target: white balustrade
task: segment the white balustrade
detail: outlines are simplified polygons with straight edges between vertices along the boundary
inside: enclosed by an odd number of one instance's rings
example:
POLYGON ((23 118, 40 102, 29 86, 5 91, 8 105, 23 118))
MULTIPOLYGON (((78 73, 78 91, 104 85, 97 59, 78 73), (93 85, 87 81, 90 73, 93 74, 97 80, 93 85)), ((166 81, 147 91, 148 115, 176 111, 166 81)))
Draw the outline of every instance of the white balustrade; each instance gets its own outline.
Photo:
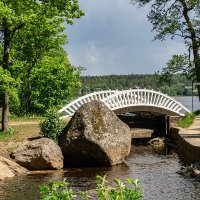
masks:
POLYGON ((184 112, 191 112, 187 109, 183 105, 167 95, 156 91, 144 89, 130 89, 132 90, 128 90, 120 91, 114 90, 95 92, 81 97, 73 101, 65 106, 61 109, 58 111, 63 114, 63 117, 68 116, 72 116, 76 111, 76 110, 84 104, 93 100, 99 100, 105 103, 110 109, 114 111, 115 110, 126 107, 143 106, 149 106, 157 108, 162 108, 170 111, 182 116, 184 115, 184 112))

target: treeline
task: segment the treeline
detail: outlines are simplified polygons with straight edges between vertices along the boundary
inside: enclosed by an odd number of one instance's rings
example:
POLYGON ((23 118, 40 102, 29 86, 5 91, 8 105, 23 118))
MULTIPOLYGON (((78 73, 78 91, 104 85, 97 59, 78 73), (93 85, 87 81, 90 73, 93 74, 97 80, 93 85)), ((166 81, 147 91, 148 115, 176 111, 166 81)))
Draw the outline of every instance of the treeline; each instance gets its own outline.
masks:
POLYGON ((160 80, 160 76, 157 74, 131 74, 129 75, 119 75, 97 76, 81 76, 82 87, 81 91, 81 95, 84 95, 91 92, 103 90, 113 90, 117 89, 120 90, 139 88, 153 89, 159 91, 160 91, 171 96, 188 96, 192 95, 192 91, 191 86, 192 85, 191 81, 187 79, 186 75, 177 74, 173 76, 169 82, 163 82, 160 80))

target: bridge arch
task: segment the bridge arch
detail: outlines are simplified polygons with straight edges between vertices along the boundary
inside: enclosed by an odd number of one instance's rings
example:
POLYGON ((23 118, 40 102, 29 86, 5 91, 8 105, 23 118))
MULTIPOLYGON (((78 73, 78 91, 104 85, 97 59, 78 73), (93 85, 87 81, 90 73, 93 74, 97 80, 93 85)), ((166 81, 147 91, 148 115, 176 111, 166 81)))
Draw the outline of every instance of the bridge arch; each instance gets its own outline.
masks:
POLYGON ((70 103, 58 111, 65 116, 72 116, 79 107, 85 103, 89 102, 93 100, 99 100, 103 102, 112 110, 117 114, 120 114, 128 112, 150 112, 164 114, 172 116, 183 116, 185 112, 191 112, 179 102, 167 95, 157 91, 145 89, 133 89, 129 90, 120 91, 114 90, 102 91, 89 94, 81 97, 70 103))

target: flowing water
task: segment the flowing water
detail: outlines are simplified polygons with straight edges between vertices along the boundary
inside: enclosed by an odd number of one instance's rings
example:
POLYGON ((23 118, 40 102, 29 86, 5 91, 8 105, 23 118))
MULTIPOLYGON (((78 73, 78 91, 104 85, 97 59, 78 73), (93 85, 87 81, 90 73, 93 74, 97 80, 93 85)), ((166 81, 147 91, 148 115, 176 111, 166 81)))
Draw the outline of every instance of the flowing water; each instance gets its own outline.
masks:
POLYGON ((166 148, 154 149, 149 145, 133 145, 131 153, 125 164, 109 167, 78 168, 65 169, 64 171, 58 171, 53 173, 43 174, 39 174, 20 176, 0 183, 0 199, 5 200, 34 200, 39 199, 38 185, 42 183, 47 183, 51 180, 61 180, 65 177, 74 190, 91 190, 95 188, 96 182, 96 175, 103 175, 107 174, 107 179, 110 181, 117 177, 124 179, 126 177, 135 178, 139 178, 144 189, 146 200, 173 200, 177 199, 184 200, 200 200, 200 182, 196 179, 184 177, 176 173, 180 168, 182 164, 178 156, 174 150, 170 150, 166 148))
MULTIPOLYGON (((163 147, 159 149, 153 149, 150 145, 141 145, 133 145, 131 153, 126 161, 126 164, 109 167, 78 168, 70 168, 63 171, 57 171, 45 174, 44 173, 20 176, 4 181, 0 181, 0 200, 35 200, 39 199, 38 185, 42 183, 49 183, 50 180, 54 181, 66 178, 74 190, 90 190, 95 188, 96 182, 96 175, 107 175, 107 179, 110 181, 117 177, 123 179, 126 177, 135 178, 139 178, 144 189, 145 195, 144 199, 149 200, 200 200, 200 181, 196 179, 184 177, 176 173, 181 168, 182 164, 175 150, 170 150, 167 148, 163 147)), ((191 97, 176 97, 176 99, 180 101, 191 110, 191 97)), ((198 99, 196 96, 194 99, 194 110, 200 109, 198 99)))

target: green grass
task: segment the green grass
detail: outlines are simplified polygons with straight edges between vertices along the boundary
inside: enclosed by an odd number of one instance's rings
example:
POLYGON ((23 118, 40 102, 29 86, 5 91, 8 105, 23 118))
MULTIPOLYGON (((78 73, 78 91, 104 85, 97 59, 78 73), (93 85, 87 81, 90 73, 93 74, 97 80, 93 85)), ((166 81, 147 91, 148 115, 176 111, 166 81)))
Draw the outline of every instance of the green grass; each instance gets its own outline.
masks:
POLYGON ((22 123, 26 121, 18 121, 20 122, 14 125, 9 125, 9 130, 5 132, 2 132, 0 129, 0 142, 9 142, 13 141, 18 142, 25 140, 30 137, 37 137, 39 134, 39 128, 38 123, 30 124, 24 124, 22 123))
POLYGON ((7 131, 3 132, 0 130, 0 142, 1 140, 5 141, 12 137, 13 137, 14 133, 14 129, 13 128, 9 128, 7 131))
POLYGON ((199 115, 200 114, 200 110, 196 110, 198 111, 195 111, 191 113, 186 113, 185 115, 180 121, 178 125, 183 128, 187 128, 188 127, 193 123, 195 116, 199 115))

